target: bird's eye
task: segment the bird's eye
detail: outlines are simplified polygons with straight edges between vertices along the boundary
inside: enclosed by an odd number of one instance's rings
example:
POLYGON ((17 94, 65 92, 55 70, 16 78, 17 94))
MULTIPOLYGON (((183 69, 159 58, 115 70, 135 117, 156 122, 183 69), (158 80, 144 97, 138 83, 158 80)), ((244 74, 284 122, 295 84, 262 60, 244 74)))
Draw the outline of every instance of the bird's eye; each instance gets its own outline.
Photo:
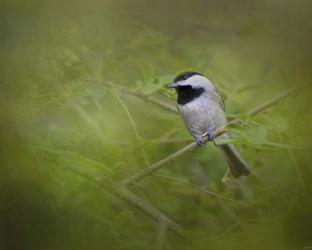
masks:
POLYGON ((184 75, 183 78, 185 80, 188 78, 187 75, 184 75))

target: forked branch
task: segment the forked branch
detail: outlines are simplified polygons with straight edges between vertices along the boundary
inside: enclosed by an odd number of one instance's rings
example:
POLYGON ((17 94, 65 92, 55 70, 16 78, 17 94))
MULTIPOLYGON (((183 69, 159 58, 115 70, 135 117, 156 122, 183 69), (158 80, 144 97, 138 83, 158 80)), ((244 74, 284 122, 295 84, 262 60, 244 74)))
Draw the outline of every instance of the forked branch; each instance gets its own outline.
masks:
POLYGON ((71 167, 67 167, 67 169, 76 174, 82 177, 87 180, 94 185, 103 190, 108 191, 123 200, 129 203, 143 212, 147 215, 154 219, 156 223, 160 222, 165 223, 167 227, 183 237, 184 230, 177 224, 159 210, 141 198, 131 191, 124 187, 116 186, 112 183, 107 184, 104 182, 100 182, 95 180, 88 175, 71 167))

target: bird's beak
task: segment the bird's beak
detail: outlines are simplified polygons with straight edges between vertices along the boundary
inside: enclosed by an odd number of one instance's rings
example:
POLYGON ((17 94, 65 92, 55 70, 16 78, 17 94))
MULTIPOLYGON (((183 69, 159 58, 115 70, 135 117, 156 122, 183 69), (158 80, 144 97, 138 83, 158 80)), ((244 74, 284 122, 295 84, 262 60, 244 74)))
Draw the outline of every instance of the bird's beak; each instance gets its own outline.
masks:
POLYGON ((177 88, 179 85, 176 83, 172 83, 168 85, 168 88, 177 88))

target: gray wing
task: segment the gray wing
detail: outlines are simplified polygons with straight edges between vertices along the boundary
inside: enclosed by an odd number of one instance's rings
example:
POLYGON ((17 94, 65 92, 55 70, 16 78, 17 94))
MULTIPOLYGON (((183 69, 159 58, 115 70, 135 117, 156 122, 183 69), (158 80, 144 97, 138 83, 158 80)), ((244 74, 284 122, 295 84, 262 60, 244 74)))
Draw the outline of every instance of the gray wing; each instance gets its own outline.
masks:
POLYGON ((213 97, 220 106, 224 112, 225 109, 225 103, 223 98, 222 97, 222 96, 218 90, 218 89, 215 88, 216 91, 213 93, 213 97))

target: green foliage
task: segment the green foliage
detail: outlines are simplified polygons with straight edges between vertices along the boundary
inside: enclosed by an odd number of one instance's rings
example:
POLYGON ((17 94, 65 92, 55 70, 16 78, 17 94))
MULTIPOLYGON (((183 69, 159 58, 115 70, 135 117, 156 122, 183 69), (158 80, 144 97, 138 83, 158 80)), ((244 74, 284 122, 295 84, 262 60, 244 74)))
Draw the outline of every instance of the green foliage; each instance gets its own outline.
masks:
POLYGON ((309 9, 311 5, 308 1, 286 2, 273 1, 255 2, 197 1, 121 2, 93 1, 33 2, 4 1, 1 12, 0 124, 1 128, 0 165, 0 249, 153 249, 159 233, 157 222, 109 190, 121 181, 178 150, 191 140, 179 117, 173 111, 156 104, 153 100, 175 107, 175 93, 166 87, 178 72, 189 69, 205 73, 225 96, 226 112, 229 119, 238 118, 240 122, 227 128, 232 137, 228 139, 217 139, 216 144, 234 143, 256 174, 241 181, 223 177, 227 168, 226 163, 213 145, 208 145, 174 160, 153 175, 147 177, 130 190, 162 212, 186 230, 186 242, 172 231, 167 231, 164 249, 303 249, 311 246, 311 198, 311 143, 310 86, 306 87, 257 116, 249 117, 246 112, 294 85, 310 83, 311 54, 309 9))

